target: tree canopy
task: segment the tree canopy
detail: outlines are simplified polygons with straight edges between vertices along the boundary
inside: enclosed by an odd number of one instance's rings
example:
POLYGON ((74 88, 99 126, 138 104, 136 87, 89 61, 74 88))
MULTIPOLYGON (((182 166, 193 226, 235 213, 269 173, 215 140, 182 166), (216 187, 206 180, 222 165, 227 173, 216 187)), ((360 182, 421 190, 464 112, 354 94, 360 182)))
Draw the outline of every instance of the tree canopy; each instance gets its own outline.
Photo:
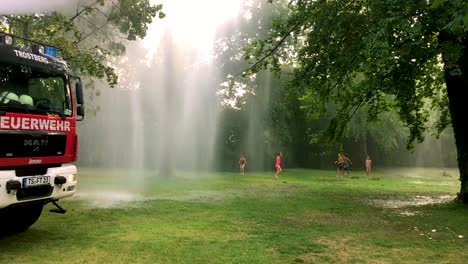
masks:
POLYGON ((77 73, 82 75, 101 79, 105 78, 107 82, 111 87, 117 84, 118 77, 112 64, 112 58, 125 53, 125 42, 144 38, 148 30, 148 26, 156 16, 162 19, 165 15, 162 11, 162 5, 152 5, 149 0, 93 0, 79 6, 74 15, 68 16, 58 13, 22 15, 3 15, 0 20, 3 29, 9 33, 47 44, 55 46, 62 50, 66 59, 77 73))
POLYGON ((266 37, 259 37, 246 48, 245 57, 253 63, 244 74, 254 73, 267 68, 279 73, 289 72, 287 79, 288 86, 296 90, 303 108, 308 111, 310 117, 320 117, 327 111, 327 102, 333 102, 338 108, 329 124, 329 132, 333 140, 340 140, 346 130, 349 120, 361 109, 366 110, 368 122, 378 120, 382 113, 394 110, 409 130, 408 147, 415 141, 420 142, 424 139, 424 131, 429 128, 428 123, 432 111, 439 110, 438 121, 433 124, 434 131, 437 135, 451 123, 454 128, 462 186, 459 198, 468 203, 467 188, 468 147, 461 117, 463 106, 458 98, 466 97, 468 71, 466 63, 468 34, 467 27, 467 1, 435 1, 417 0, 413 1, 395 0, 382 2, 378 0, 315 1, 311 0, 268 1, 278 5, 287 6, 287 11, 273 19, 273 27, 266 37))
MULTIPOLYGON (((245 2, 240 16, 230 23, 226 23, 219 33, 217 41, 217 59, 216 64, 221 72, 227 79, 221 86, 219 93, 223 105, 220 118, 220 130, 218 142, 220 160, 217 164, 223 169, 235 168, 237 155, 241 152, 249 158, 249 169, 269 169, 275 152, 283 151, 287 167, 318 168, 329 168, 336 157, 336 151, 343 151, 358 160, 365 159, 368 154, 377 159, 380 166, 422 164, 434 166, 453 166, 453 152, 446 148, 437 155, 428 154, 423 162, 417 157, 426 144, 453 146, 453 131, 447 130, 439 141, 432 137, 426 137, 430 142, 416 147, 413 153, 406 150, 404 142, 409 133, 395 113, 382 113, 381 118, 368 125, 366 109, 359 109, 343 129, 341 137, 330 141, 327 128, 339 108, 335 102, 323 102, 321 112, 311 107, 319 105, 314 103, 317 97, 305 97, 306 89, 300 89, 292 83, 289 75, 293 69, 293 64, 284 64, 276 69, 276 75, 255 69, 254 73, 242 78, 240 72, 249 66, 242 58, 254 50, 254 45, 248 46, 245 53, 242 48, 261 39, 267 38, 276 22, 274 18, 287 16, 289 1, 277 2, 273 6, 262 0, 245 2)), ((428 108, 430 122, 433 123, 438 114, 428 108)))

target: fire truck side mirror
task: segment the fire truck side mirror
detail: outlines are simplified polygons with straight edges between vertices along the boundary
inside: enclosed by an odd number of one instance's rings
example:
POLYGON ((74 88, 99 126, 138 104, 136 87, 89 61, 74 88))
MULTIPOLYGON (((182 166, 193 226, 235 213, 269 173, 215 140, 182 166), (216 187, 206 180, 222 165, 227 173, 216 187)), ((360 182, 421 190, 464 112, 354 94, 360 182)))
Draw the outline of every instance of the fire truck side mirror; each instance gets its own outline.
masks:
POLYGON ((85 110, 84 105, 78 105, 77 108, 77 116, 80 116, 81 118, 81 119, 77 121, 79 121, 84 119, 85 114, 85 110))
POLYGON ((84 99, 83 94, 82 85, 80 81, 78 81, 75 86, 76 96, 76 101, 78 105, 83 105, 84 103, 84 99))

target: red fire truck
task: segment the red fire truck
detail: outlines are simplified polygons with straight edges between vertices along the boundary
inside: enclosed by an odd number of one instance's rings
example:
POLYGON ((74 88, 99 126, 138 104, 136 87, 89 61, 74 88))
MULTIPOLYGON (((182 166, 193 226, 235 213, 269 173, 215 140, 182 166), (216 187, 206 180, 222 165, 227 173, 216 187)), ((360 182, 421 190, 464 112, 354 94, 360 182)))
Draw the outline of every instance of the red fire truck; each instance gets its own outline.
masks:
POLYGON ((24 231, 35 222, 41 214, 44 205, 51 203, 58 208, 50 211, 65 213, 64 209, 57 204, 57 200, 71 196, 75 193, 77 168, 71 163, 77 160, 78 142, 76 131, 76 121, 84 119, 84 110, 82 86, 79 78, 72 76, 71 71, 63 58, 62 52, 57 48, 0 32, 0 234, 10 234, 24 231))

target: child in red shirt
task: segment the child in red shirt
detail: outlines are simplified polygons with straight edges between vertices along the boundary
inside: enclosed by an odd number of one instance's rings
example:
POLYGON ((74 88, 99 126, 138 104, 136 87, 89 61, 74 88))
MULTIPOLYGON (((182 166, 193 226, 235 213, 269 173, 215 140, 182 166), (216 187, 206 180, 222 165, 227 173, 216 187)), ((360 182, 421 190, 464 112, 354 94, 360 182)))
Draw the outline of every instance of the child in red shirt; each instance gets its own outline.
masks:
POLYGON ((275 175, 276 179, 280 179, 278 177, 278 174, 282 173, 281 164, 281 158, 282 154, 283 153, 279 152, 276 157, 276 161, 275 165, 276 171, 275 175))

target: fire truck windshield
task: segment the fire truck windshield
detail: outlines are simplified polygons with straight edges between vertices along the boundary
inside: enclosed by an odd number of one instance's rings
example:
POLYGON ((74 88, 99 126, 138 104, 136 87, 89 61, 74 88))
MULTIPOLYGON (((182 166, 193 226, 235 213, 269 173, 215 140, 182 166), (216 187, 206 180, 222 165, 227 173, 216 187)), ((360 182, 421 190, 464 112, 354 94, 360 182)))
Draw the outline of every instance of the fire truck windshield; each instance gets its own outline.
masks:
POLYGON ((71 116, 72 110, 71 98, 65 75, 51 74, 37 70, 33 68, 24 66, 7 64, 0 63, 0 110, 10 112, 22 112, 48 115, 71 116))

